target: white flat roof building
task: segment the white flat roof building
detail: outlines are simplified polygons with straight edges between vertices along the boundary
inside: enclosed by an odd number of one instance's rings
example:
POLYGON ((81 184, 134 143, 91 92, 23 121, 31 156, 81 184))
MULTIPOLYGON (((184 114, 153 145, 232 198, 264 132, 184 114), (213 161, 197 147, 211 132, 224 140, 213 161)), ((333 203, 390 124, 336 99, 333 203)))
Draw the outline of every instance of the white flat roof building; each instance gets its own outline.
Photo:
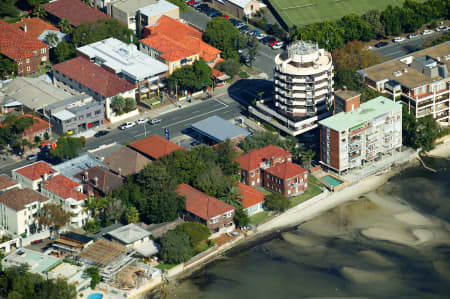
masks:
POLYGON ((146 17, 151 17, 166 13, 168 11, 170 11, 178 8, 179 7, 167 1, 163 0, 160 0, 155 3, 150 5, 148 5, 140 9, 139 12, 143 15, 148 16, 146 17))
POLYGON ((126 79, 131 82, 136 83, 145 80, 153 81, 158 79, 160 74, 162 74, 168 71, 167 65, 139 51, 134 44, 127 44, 117 39, 109 38, 104 40, 78 48, 77 51, 87 57, 95 63, 101 66, 112 70, 121 77, 126 79))

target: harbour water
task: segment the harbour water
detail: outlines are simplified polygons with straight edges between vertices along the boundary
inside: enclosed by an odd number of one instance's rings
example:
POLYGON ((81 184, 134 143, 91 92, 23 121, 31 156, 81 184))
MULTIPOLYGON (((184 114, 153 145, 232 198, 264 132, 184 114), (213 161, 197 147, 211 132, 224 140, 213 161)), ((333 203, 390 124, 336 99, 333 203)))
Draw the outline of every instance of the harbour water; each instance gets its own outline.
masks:
POLYGON ((232 252, 226 258, 210 264, 183 281, 169 287, 167 298, 206 298, 210 299, 237 298, 259 299, 321 297, 348 297, 355 296, 375 298, 387 297, 398 298, 448 298, 450 289, 450 160, 427 159, 426 163, 439 170, 435 173, 420 167, 408 168, 393 178, 386 184, 376 190, 327 212, 286 232, 277 235, 250 248, 232 252))

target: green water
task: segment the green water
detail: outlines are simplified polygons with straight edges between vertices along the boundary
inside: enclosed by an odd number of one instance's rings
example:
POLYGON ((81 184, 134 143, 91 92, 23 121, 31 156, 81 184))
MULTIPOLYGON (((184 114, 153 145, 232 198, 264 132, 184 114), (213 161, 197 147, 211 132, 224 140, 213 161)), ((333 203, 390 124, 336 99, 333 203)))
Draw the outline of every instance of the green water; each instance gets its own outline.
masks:
POLYGON ((335 178, 332 176, 329 175, 322 177, 323 182, 324 181, 332 187, 335 187, 343 183, 342 181, 335 178))
MULTIPOLYGON (((226 299, 241 298, 258 299, 321 297, 337 298, 361 296, 368 298, 449 298, 450 286, 450 206, 449 161, 431 161, 442 167, 438 173, 429 172, 420 167, 407 169, 374 192, 369 193, 355 201, 344 204, 294 228, 258 244, 229 253, 226 259, 215 262, 195 273, 190 277, 176 284, 172 281, 168 291, 168 298, 191 298, 226 299), (370 230, 377 230, 373 237, 368 237, 370 230), (391 240, 385 240, 381 236, 391 234, 391 240)), ((154 294, 151 298, 160 298, 158 294, 154 294)))

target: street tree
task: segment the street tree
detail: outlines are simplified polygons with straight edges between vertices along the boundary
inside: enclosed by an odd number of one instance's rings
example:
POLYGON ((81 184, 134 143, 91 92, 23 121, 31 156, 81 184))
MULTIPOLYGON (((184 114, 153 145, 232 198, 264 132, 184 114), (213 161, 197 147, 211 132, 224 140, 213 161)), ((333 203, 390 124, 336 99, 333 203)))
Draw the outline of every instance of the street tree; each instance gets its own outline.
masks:
POLYGON ((228 20, 224 18, 213 18, 207 25, 203 37, 204 41, 217 48, 222 51, 221 56, 225 59, 237 59, 238 57, 237 49, 236 45, 239 38, 240 33, 238 29, 228 20))
POLYGON ((332 52, 333 62, 337 70, 344 68, 348 68, 355 71, 361 69, 380 63, 382 60, 381 56, 369 50, 363 42, 359 41, 349 41, 343 48, 337 49, 332 52))
POLYGON ((58 139, 56 148, 50 149, 50 156, 53 160, 60 161, 71 159, 77 157, 79 150, 85 146, 86 140, 84 137, 79 137, 62 136, 58 139))
POLYGON ((362 19, 366 21, 367 23, 371 25, 372 28, 376 38, 380 38, 385 36, 385 28, 381 18, 381 14, 382 15, 380 11, 375 9, 373 9, 366 12, 366 13, 362 15, 362 19))
POLYGON ((375 37, 375 35, 372 26, 357 14, 349 14, 342 17, 338 22, 339 26, 343 27, 344 33, 343 38, 347 41, 356 40, 369 41, 375 37))
POLYGON ((259 55, 258 49, 259 45, 258 41, 255 36, 252 37, 253 41, 252 40, 251 45, 248 50, 249 62, 249 66, 252 67, 253 63, 258 55, 259 55))

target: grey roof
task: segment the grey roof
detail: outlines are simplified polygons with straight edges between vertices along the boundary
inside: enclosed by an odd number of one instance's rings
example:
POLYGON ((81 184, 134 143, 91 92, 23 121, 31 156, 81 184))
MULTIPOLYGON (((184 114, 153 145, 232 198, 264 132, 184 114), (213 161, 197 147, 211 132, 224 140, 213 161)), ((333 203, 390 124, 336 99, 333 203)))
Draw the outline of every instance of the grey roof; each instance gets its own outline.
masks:
POLYGON ((151 233, 133 223, 132 223, 109 232, 108 234, 115 239, 125 244, 131 244, 136 241, 140 240, 151 235, 151 233))
POLYGON ((153 77, 165 72, 169 69, 167 65, 139 51, 135 44, 127 44, 115 38, 110 38, 81 47, 76 50, 87 56, 95 62, 114 70, 115 73, 121 73, 135 81, 139 81, 153 77))
POLYGON ((91 150, 88 151, 97 158, 101 160, 103 160, 108 156, 124 146, 118 143, 114 142, 110 144, 105 144, 95 149, 91 150))
POLYGON ((133 13, 146 6, 157 3, 157 0, 117 0, 119 1, 114 1, 112 5, 117 8, 123 11, 129 13, 127 14, 133 13))
POLYGON ((54 110, 59 108, 63 109, 67 107, 66 106, 76 103, 81 102, 92 97, 83 93, 78 95, 68 97, 68 98, 61 101, 56 102, 46 106, 45 109, 48 110, 54 110))
POLYGON ((191 125, 191 128, 203 135, 204 135, 218 142, 222 142, 228 138, 231 139, 238 137, 242 135, 248 135, 248 132, 242 128, 238 127, 227 121, 215 115, 201 121, 195 123, 191 125))
POLYGON ((68 120, 76 117, 76 115, 71 112, 67 110, 62 110, 57 112, 53 114, 52 115, 52 116, 61 120, 62 121, 68 120))
POLYGON ((109 232, 117 229, 124 226, 124 225, 118 222, 117 223, 113 223, 113 224, 102 229, 90 235, 94 238, 97 239, 101 239, 105 237, 109 232))
POLYGON ((33 110, 38 110, 48 105, 65 99, 72 96, 61 89, 53 86, 37 78, 21 77, 15 79, 3 86, 2 91, 6 97, 21 102, 25 106, 33 110))
POLYGON ((90 168, 96 166, 102 166, 102 162, 97 159, 91 154, 88 153, 54 166, 54 168, 58 171, 63 175, 77 182, 82 182, 74 176, 82 171, 90 168))
POLYGON ((151 17, 166 13, 167 12, 178 8, 179 7, 169 2, 164 0, 161 0, 154 4, 152 4, 142 8, 139 10, 141 14, 147 16, 147 17, 151 17))
POLYGON ((57 44, 53 46, 50 48, 56 47, 56 45, 63 41, 63 40, 68 41, 67 34, 64 33, 56 30, 44 30, 46 31, 42 32, 38 39, 39 40, 45 43, 50 45, 47 41, 46 36, 47 38, 47 34, 52 33, 56 34, 56 35, 58 38, 57 44))

